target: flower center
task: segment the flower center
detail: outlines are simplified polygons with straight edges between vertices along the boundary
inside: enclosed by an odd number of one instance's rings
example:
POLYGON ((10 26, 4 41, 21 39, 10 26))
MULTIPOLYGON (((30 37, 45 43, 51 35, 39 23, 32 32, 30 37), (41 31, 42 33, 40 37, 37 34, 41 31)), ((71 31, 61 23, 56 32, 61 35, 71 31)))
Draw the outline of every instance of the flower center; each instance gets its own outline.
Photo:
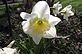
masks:
POLYGON ((48 20, 44 18, 39 18, 37 17, 31 20, 30 21, 30 28, 33 32, 34 33, 40 34, 44 34, 50 27, 48 20))
POLYGON ((40 19, 38 22, 38 25, 44 24, 43 23, 40 19))

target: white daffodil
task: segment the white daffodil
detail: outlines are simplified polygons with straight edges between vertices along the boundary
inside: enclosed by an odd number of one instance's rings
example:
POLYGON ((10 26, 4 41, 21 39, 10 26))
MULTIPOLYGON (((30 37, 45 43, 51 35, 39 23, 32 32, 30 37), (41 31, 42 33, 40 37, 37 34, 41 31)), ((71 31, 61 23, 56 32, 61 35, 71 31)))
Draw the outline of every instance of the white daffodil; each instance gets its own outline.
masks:
POLYGON ((56 37, 56 28, 53 26, 56 25, 61 21, 58 17, 53 17, 55 16, 50 15, 50 9, 48 5, 45 1, 39 1, 38 4, 37 2, 35 6, 34 6, 32 11, 31 14, 25 13, 26 12, 21 12, 20 16, 27 21, 23 21, 22 24, 23 28, 22 26, 24 32, 27 34, 28 34, 32 37, 33 41, 37 44, 39 44, 40 41, 42 37, 47 38, 52 38, 56 37))
POLYGON ((72 7, 73 6, 70 5, 66 6, 62 11, 61 9, 61 14, 64 15, 64 20, 65 18, 68 22, 68 17, 73 15, 75 14, 71 11, 72 7))
POLYGON ((16 49, 10 48, 14 44, 15 41, 13 41, 8 45, 8 47, 4 47, 4 48, 0 49, 0 54, 16 54, 17 53, 17 50, 16 49), (10 46, 10 47, 9 47, 10 46))
POLYGON ((53 8, 53 12, 56 17, 57 15, 58 13, 59 15, 59 11, 62 7, 61 3, 60 5, 59 2, 55 3, 57 4, 54 4, 52 8, 53 8))
POLYGON ((18 51, 16 49, 4 47, 5 48, 0 49, 0 54, 14 54, 18 51))

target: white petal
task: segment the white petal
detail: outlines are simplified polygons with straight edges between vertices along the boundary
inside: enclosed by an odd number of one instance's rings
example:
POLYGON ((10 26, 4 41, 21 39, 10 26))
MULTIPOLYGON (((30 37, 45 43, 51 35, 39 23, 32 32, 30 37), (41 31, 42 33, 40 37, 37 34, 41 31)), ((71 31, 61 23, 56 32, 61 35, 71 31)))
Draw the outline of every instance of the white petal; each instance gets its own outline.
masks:
POLYGON ((42 35, 35 32, 34 33, 31 27, 29 30, 28 28, 28 32, 26 33, 28 33, 31 38, 32 36, 32 38, 36 45, 37 44, 38 45, 42 37, 42 35))
POLYGON ((62 6, 60 3, 58 6, 58 10, 59 10, 63 7, 62 6))
POLYGON ((53 9, 53 12, 56 17, 58 13, 59 15, 59 11, 58 8, 56 9, 57 8, 53 9))
POLYGON ((56 28, 55 27, 51 27, 49 31, 47 31, 45 35, 42 37, 47 38, 53 38, 57 36, 56 33, 56 28))
POLYGON ((0 54, 4 53, 3 52, 2 48, 1 50, 0 48, 0 54))
POLYGON ((27 21, 23 21, 22 24, 23 31, 27 34, 28 34, 29 24, 29 20, 27 21))
POLYGON ((51 15, 49 17, 49 23, 54 24, 52 25, 56 25, 62 20, 57 17, 55 17, 51 15))
POLYGON ((58 13, 59 15, 59 11, 57 10, 53 10, 54 15, 57 16, 58 13))
POLYGON ((28 20, 26 19, 37 17, 37 15, 35 14, 29 14, 25 12, 21 12, 20 15, 23 19, 28 20))
POLYGON ((41 39, 42 38, 38 35, 37 37, 37 35, 35 36, 36 35, 32 36, 32 38, 36 45, 37 44, 38 45, 41 39))
POLYGON ((12 47, 13 43, 14 45, 15 40, 14 40, 6 47, 12 47))
POLYGON ((57 3, 53 5, 53 8, 55 8, 59 10, 63 7, 62 6, 61 3, 60 5, 58 1, 57 3))
POLYGON ((75 14, 71 11, 69 11, 69 16, 73 16, 75 14))
POLYGON ((61 3, 60 5, 59 2, 55 3, 57 4, 54 4, 52 8, 53 8, 53 12, 56 17, 57 15, 58 13, 59 15, 59 11, 62 7, 61 3))
POLYGON ((71 7, 73 6, 69 5, 64 8, 66 8, 70 10, 73 8, 71 7))
POLYGON ((36 4, 33 8, 32 13, 33 13, 37 14, 39 18, 43 17, 43 15, 50 14, 50 9, 47 3, 48 2, 42 1, 40 1, 37 3, 36 4))
POLYGON ((57 3, 53 5, 53 8, 56 8, 59 3, 58 1, 57 3))
POLYGON ((15 49, 5 47, 5 48, 2 49, 8 54, 12 54, 16 53, 17 50, 15 49))
POLYGON ((73 6, 69 5, 67 6, 62 10, 59 12, 64 12, 69 11, 73 8, 71 7, 73 6))
POLYGON ((67 38, 71 35, 66 35, 68 36, 57 36, 54 38, 67 38))
POLYGON ((31 15, 25 12, 21 12, 20 15, 23 19, 29 19, 27 18, 31 15))
POLYGON ((0 53, 2 50, 3 49, 0 49, 0 53))

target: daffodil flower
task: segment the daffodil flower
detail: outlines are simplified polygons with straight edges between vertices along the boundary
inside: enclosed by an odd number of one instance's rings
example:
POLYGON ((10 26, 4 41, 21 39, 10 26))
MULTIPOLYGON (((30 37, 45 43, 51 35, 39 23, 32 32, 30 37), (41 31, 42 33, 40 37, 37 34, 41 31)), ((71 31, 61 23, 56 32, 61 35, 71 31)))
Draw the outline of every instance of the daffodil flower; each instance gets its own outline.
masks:
POLYGON ((16 41, 12 41, 8 46, 8 47, 1 48, 0 50, 0 54, 13 54, 17 53, 17 50, 12 48, 10 48, 14 43, 16 41), (9 48, 9 46, 10 46, 10 47, 9 48))
POLYGON ((65 18, 68 22, 68 17, 73 15, 75 14, 71 11, 72 7, 73 6, 69 5, 67 6, 62 10, 60 11, 63 16, 64 14, 64 20, 65 18))
POLYGON ((40 1, 37 3, 36 4, 33 8, 31 14, 23 12, 21 12, 20 16, 27 21, 23 21, 22 24, 23 28, 22 26, 24 32, 27 34, 28 34, 32 37, 33 41, 37 44, 39 44, 39 43, 42 37, 43 38, 53 38, 57 36, 56 33, 56 28, 54 26, 58 24, 61 20, 57 17, 55 17, 51 15, 50 14, 50 9, 48 4, 46 4, 48 3, 44 1, 40 1))
POLYGON ((54 15, 57 16, 58 13, 59 15, 59 11, 62 7, 61 3, 60 5, 59 2, 55 3, 57 4, 54 4, 52 8, 53 10, 54 15))
POLYGON ((5 48, 0 49, 0 54, 15 54, 17 50, 16 49, 4 47, 5 48))

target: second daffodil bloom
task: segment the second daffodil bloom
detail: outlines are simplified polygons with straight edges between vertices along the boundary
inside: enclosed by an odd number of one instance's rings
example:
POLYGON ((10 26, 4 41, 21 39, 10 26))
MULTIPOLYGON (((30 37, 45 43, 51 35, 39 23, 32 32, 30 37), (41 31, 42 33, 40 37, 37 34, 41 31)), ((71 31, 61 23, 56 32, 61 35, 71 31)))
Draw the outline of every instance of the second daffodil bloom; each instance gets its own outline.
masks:
POLYGON ((0 54, 18 54, 16 49, 14 47, 14 49, 10 47, 14 44, 15 41, 13 40, 8 46, 0 49, 0 54))
POLYGON ((5 48, 0 49, 0 54, 15 54, 17 50, 16 49, 4 47, 5 48))
POLYGON ((53 12, 56 17, 57 15, 58 13, 59 15, 59 11, 62 7, 61 3, 60 5, 59 2, 55 3, 57 4, 54 4, 52 8, 53 8, 53 12))
POLYGON ((40 1, 37 3, 36 4, 33 8, 31 14, 25 13, 26 12, 21 12, 20 16, 27 21, 23 21, 22 24, 23 28, 22 26, 24 32, 27 34, 28 34, 32 37, 33 41, 37 44, 39 44, 40 41, 42 37, 45 38, 52 38, 56 37, 56 27, 55 29, 54 25, 58 24, 61 20, 58 18, 51 15, 50 14, 50 9, 47 3, 48 2, 42 1, 40 1))
POLYGON ((61 14, 64 15, 64 20, 65 18, 68 22, 68 17, 73 15, 75 14, 71 11, 72 7, 73 6, 70 5, 66 6, 62 11, 61 9, 61 14))

